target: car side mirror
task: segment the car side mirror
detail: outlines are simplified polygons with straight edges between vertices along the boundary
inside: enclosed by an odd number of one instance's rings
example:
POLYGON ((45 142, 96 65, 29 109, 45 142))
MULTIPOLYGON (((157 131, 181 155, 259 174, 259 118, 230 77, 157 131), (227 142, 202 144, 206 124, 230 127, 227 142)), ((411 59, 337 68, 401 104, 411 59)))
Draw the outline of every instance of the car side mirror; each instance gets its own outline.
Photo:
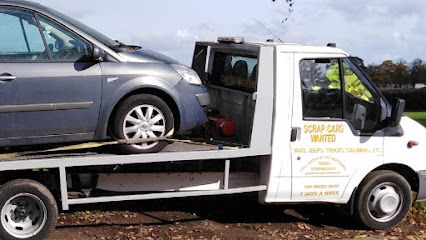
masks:
POLYGON ((98 61, 103 61, 105 59, 106 55, 105 51, 101 49, 100 48, 95 46, 93 49, 93 60, 98 61))
POLYGON ((392 111, 391 116, 389 120, 389 126, 391 127, 395 127, 399 125, 406 106, 406 101, 402 99, 397 99, 397 101, 394 105, 392 111))

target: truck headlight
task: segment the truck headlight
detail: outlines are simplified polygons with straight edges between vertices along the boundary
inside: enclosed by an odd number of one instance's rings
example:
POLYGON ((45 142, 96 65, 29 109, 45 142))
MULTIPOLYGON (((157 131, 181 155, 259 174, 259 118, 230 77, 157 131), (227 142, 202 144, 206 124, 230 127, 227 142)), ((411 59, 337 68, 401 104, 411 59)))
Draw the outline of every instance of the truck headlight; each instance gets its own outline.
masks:
POLYGON ((197 73, 193 70, 183 65, 180 65, 175 64, 171 65, 179 74, 185 80, 189 83, 195 85, 202 85, 202 82, 197 73))

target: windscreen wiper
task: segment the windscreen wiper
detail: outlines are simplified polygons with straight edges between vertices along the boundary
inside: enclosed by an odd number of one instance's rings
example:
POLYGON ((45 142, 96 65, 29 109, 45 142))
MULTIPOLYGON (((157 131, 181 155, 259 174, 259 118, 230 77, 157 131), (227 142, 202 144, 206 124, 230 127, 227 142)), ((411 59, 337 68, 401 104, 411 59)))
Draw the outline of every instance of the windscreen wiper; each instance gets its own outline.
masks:
POLYGON ((118 40, 113 40, 118 44, 114 46, 115 48, 122 49, 127 49, 129 51, 134 51, 138 50, 142 48, 141 46, 131 45, 124 44, 124 43, 118 40))
POLYGON ((117 47, 123 47, 128 46, 122 42, 118 40, 114 40, 114 42, 115 42, 117 47))

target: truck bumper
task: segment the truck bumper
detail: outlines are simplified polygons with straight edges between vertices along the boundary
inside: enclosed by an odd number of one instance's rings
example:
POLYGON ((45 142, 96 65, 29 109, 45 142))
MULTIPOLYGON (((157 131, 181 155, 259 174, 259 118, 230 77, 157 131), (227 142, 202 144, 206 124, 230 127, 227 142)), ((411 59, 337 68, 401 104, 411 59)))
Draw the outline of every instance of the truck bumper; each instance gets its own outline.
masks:
POLYGON ((420 171, 419 173, 418 171, 419 179, 419 188, 417 196, 417 201, 426 201, 426 171, 420 171))
POLYGON ((183 79, 180 83, 178 83, 172 91, 177 100, 176 102, 178 106, 180 115, 180 120, 179 131, 184 131, 189 130, 202 125, 208 121, 206 112, 206 108, 210 103, 210 97, 208 91, 206 87, 201 85, 192 85, 188 83, 183 79))

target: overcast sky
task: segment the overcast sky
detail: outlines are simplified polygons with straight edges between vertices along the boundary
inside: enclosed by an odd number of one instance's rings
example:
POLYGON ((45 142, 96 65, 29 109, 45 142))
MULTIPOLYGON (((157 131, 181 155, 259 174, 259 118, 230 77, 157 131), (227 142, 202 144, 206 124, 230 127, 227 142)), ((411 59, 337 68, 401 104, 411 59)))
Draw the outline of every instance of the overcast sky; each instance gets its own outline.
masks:
POLYGON ((126 43, 141 45, 166 54, 189 65, 192 55, 194 42, 198 40, 214 40, 219 36, 243 36, 250 40, 265 40, 273 37, 257 23, 255 19, 269 28, 285 42, 322 45, 332 41, 353 55, 361 57, 368 63, 380 63, 384 60, 394 60, 403 58, 409 61, 418 57, 425 59, 426 45, 426 0, 411 0, 407 1, 397 0, 295 0, 294 13, 289 16, 287 8, 282 4, 273 3, 269 0, 157 0, 153 1, 141 0, 90 0, 59 1, 55 0, 34 0, 60 11, 79 20, 105 34, 126 43), (288 21, 282 22, 288 15, 288 21))

